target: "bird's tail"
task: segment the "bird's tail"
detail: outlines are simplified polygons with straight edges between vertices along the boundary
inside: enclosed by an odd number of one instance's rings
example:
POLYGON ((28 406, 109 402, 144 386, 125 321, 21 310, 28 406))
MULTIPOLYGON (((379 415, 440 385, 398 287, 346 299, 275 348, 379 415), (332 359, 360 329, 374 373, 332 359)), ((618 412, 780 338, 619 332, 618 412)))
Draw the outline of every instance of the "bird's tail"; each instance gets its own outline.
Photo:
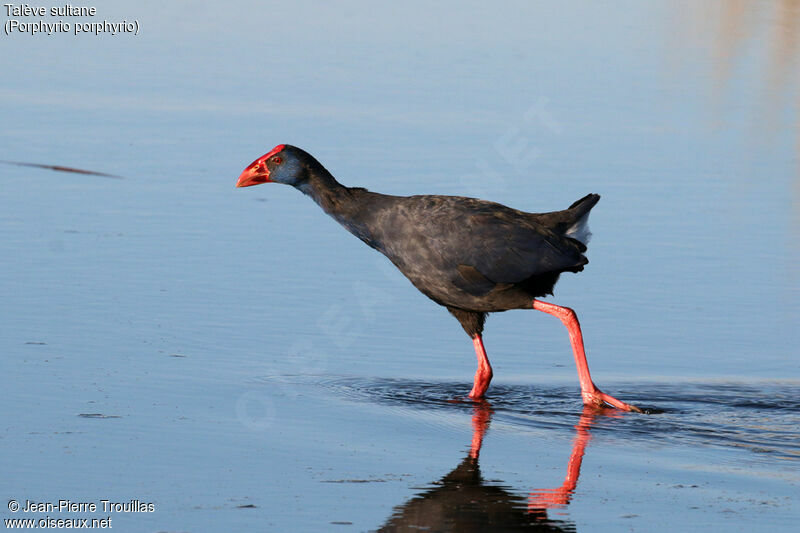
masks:
POLYGON ((570 224, 565 231, 565 235, 580 242, 586 247, 592 235, 588 226, 588 220, 591 209, 596 205, 600 198, 599 194, 590 194, 573 203, 567 210, 571 216, 570 224))

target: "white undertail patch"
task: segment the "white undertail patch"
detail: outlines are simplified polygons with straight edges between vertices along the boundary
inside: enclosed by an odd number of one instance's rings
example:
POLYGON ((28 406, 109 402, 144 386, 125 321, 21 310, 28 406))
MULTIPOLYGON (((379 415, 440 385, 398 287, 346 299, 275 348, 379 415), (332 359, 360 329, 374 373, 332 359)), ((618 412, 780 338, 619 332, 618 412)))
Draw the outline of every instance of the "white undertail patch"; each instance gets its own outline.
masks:
POLYGON ((588 212, 567 229, 566 236, 577 240, 587 246, 592 235, 588 225, 589 213, 588 212))

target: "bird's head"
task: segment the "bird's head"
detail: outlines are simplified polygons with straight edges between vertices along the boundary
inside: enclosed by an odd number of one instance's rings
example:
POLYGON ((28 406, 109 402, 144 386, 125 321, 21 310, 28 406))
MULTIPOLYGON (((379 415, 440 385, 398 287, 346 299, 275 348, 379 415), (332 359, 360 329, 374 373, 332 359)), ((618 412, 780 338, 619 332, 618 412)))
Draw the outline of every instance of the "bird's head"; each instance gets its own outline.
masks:
POLYGON ((280 144, 264 155, 252 162, 240 175, 236 187, 246 187, 271 182, 288 184, 296 187, 308 178, 309 166, 306 160, 309 156, 298 148, 288 145, 280 144))

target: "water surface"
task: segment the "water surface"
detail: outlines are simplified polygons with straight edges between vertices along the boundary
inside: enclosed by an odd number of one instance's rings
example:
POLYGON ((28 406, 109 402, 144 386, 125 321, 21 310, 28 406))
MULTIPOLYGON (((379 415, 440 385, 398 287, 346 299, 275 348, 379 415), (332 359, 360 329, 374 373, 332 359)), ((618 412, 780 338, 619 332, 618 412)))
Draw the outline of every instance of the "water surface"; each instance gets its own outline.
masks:
POLYGON ((120 531, 372 531, 406 527, 610 531, 629 530, 790 531, 798 519, 799 463, 800 183, 798 2, 573 3, 568 6, 523 2, 492 8, 472 2, 398 5, 235 2, 224 6, 104 2, 97 15, 110 21, 138 19, 139 36, 1 36, 0 159, 91 170, 124 179, 0 164, 0 387, 4 391, 0 436, 0 496, 7 500, 154 502, 155 512, 113 515, 120 531), (540 313, 517 311, 490 316, 484 340, 496 375, 486 405, 463 401, 476 364, 469 340, 451 316, 421 295, 384 259, 348 234, 298 192, 278 185, 236 190, 236 176, 254 158, 287 141, 311 151, 344 183, 392 194, 440 193, 478 196, 532 212, 563 208, 590 191, 603 195, 592 215, 591 262, 583 273, 563 276, 551 301, 575 308, 582 322, 593 379, 607 392, 658 411, 649 416, 583 411, 566 333, 557 320, 540 313))

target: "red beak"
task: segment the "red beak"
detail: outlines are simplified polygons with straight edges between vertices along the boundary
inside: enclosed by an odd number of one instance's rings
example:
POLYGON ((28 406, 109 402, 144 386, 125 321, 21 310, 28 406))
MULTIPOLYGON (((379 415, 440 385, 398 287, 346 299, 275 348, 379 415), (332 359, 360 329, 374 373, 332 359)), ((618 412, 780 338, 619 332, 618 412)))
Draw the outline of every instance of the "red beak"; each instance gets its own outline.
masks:
POLYGON ((264 183, 270 182, 269 175, 269 171, 266 166, 265 161, 265 157, 261 157, 249 165, 241 174, 238 179, 236 186, 239 187, 246 187, 264 183))
POLYGON ((286 147, 283 143, 275 147, 269 152, 256 160, 247 167, 240 175, 236 185, 238 187, 246 187, 264 183, 271 182, 270 178, 270 174, 266 164, 268 159, 281 151, 286 147))

